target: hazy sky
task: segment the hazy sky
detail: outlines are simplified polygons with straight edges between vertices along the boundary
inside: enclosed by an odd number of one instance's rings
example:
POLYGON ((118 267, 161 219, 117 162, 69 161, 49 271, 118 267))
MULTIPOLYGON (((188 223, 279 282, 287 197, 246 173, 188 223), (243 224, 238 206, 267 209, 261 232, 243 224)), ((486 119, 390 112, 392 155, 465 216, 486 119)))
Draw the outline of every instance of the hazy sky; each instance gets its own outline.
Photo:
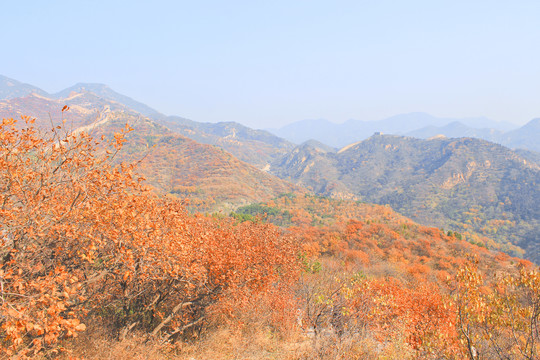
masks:
POLYGON ((273 127, 308 118, 324 118, 340 123, 348 119, 375 120, 400 113, 420 111, 443 117, 485 116, 493 119, 522 123, 540 115, 540 1, 476 0, 444 0, 271 1, 203 1, 126 1, 108 0, 32 1, 19 0, 0 2, 0 74, 55 92, 79 82, 101 82, 168 115, 179 115, 199 121, 237 121, 253 127, 273 127))

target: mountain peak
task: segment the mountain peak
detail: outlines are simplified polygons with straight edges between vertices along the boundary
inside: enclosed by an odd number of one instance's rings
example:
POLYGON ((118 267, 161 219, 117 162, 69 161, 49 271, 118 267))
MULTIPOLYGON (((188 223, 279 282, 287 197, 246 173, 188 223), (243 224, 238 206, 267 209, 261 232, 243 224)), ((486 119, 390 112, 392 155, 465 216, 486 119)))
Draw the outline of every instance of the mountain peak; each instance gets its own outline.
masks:
POLYGON ((331 152, 336 152, 336 149, 329 146, 316 140, 312 139, 306 141, 299 145, 299 147, 309 147, 325 153, 331 152))
POLYGON ((145 116, 156 118, 165 117, 157 111, 144 104, 137 101, 129 97, 116 92, 107 85, 99 83, 78 83, 55 94, 56 98, 65 98, 70 97, 73 92, 79 93, 84 92, 90 92, 104 99, 114 101, 125 105, 145 116))
POLYGON ((48 96, 47 92, 46 92, 41 89, 31 85, 23 83, 5 76, 0 75, 0 100, 6 100, 15 98, 22 97, 35 93, 42 96, 48 96))
POLYGON ((70 88, 73 89, 77 89, 91 91, 98 89, 96 90, 106 90, 113 91, 110 87, 105 84, 99 83, 83 83, 79 82, 70 88))

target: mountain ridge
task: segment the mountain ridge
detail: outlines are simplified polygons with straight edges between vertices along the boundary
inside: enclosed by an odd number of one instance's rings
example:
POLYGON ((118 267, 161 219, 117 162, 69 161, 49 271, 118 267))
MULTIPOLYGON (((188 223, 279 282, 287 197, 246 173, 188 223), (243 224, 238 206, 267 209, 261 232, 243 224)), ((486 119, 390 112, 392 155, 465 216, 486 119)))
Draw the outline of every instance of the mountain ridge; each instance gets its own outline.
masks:
POLYGON ((236 122, 203 123, 175 116, 170 116, 164 119, 157 119, 156 121, 174 131, 199 142, 221 147, 240 159, 249 163, 261 169, 267 169, 271 163, 281 157, 294 148, 293 144, 264 130, 260 130, 252 129, 236 122))
MULTIPOLYGON (((134 129, 126 135, 127 141, 123 149, 116 157, 116 161, 135 162, 150 185, 160 193, 181 198, 191 199, 190 208, 194 210, 216 211, 224 209, 229 209, 264 199, 268 200, 282 193, 294 192, 303 190, 235 157, 221 148, 213 145, 203 144, 175 132, 160 124, 155 120, 145 116, 116 101, 104 99, 87 90, 80 93, 70 93, 68 98, 56 99, 43 96, 33 93, 23 97, 0 101, 0 118, 18 118, 22 115, 35 118, 35 125, 39 131, 48 131, 53 126, 59 126, 76 133, 84 130, 96 138, 103 136, 109 139, 127 125, 134 129), (65 111, 61 111, 64 105, 70 107, 65 111)), ((19 122, 20 128, 27 125, 23 122, 19 122)))
POLYGON ((5 76, 0 75, 0 100, 6 100, 14 98, 28 95, 32 93, 36 93, 42 96, 46 96, 50 94, 41 89, 32 85, 23 83, 5 76))
MULTIPOLYGON (((495 122, 484 117, 456 118, 446 118, 438 117, 422 112, 411 112, 413 113, 400 114, 376 121, 366 121, 350 119, 340 125, 324 119, 308 120, 302 120, 289 124, 278 129, 252 130, 270 133, 292 143, 288 148, 293 149, 294 144, 299 144, 311 139, 316 140, 331 147, 340 148, 351 143, 366 139, 374 133, 389 133, 399 135, 407 135, 424 138, 430 138, 437 135, 444 135, 448 137, 475 137, 498 143, 513 148, 521 148, 540 152, 540 144, 536 139, 540 134, 540 126, 531 127, 526 124, 521 127, 505 122, 495 122), (457 126, 456 122, 463 124, 457 126)), ((55 99, 67 98, 72 92, 91 92, 104 99, 115 101, 146 116, 170 125, 175 123, 179 119, 188 120, 177 116, 166 116, 154 109, 142 103, 115 91, 105 84, 93 83, 78 83, 54 94, 50 94, 37 87, 0 75, 0 101, 28 95, 33 93, 55 99)), ((275 160, 276 153, 264 159, 256 159, 244 158, 261 168, 266 168, 269 162, 275 160)), ((211 139, 211 134, 199 135, 198 141, 206 141, 210 144, 216 144, 216 139, 211 139)), ((240 156, 243 152, 237 151, 235 155, 240 156)), ((195 139, 197 135, 192 136, 184 134, 195 139)), ((228 150, 235 152, 231 146, 228 150)), ((528 123, 535 122, 535 118, 528 123)), ((276 148, 270 151, 275 152, 276 148)))
POLYGON ((23 86, 22 91, 13 85, 10 93, 7 89, 3 94, 0 86, 0 115, 5 117, 26 115, 41 118, 45 118, 52 114, 58 114, 58 110, 67 104, 72 108, 70 113, 63 114, 67 119, 69 124, 75 127, 91 124, 99 115, 106 105, 112 110, 119 110, 131 113, 135 112, 148 117, 174 131, 199 142, 211 145, 220 146, 242 160, 261 169, 267 170, 271 163, 293 148, 293 144, 264 130, 256 130, 235 122, 201 123, 177 116, 166 116, 148 106, 129 97, 115 91, 105 84, 93 83, 78 83, 54 94, 50 94, 42 90, 6 77, 0 77, 0 84, 2 80, 23 86), (93 103, 93 108, 90 115, 87 107, 93 103), (5 102, 10 99, 9 105, 5 102), (86 100, 86 104, 81 104, 86 100))
POLYGON ((52 95, 57 99, 67 98, 73 92, 77 93, 90 92, 105 99, 115 101, 124 105, 142 114, 142 115, 154 118, 160 118, 165 116, 152 108, 127 96, 121 94, 113 90, 108 85, 97 83, 78 83, 74 85, 58 92, 52 95))

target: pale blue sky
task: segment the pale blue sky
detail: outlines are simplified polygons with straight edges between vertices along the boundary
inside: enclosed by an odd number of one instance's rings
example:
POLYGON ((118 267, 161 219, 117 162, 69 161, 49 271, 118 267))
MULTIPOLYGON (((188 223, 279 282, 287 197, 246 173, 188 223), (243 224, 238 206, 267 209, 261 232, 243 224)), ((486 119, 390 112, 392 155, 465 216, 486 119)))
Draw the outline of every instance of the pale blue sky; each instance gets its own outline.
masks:
POLYGON ((324 118, 341 123, 347 119, 376 120, 399 113, 422 111, 443 117, 485 117, 522 124, 540 115, 540 1, 479 0, 347 1, 233 1, 114 1, 31 1, 1 1, 0 10, 0 74, 55 92, 79 82, 98 82, 107 84, 117 91, 149 105, 166 114, 183 116, 199 121, 237 121, 253 127, 273 127, 308 118, 324 118))

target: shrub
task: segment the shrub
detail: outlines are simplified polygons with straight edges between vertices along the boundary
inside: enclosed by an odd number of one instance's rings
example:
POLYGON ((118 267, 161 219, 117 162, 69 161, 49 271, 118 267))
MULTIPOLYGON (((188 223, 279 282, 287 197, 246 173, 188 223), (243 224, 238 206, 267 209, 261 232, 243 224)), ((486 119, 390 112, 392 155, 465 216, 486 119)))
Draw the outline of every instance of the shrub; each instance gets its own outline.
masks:
POLYGON ((289 286, 294 280, 299 268, 296 245, 273 225, 248 222, 236 224, 233 219, 217 219, 200 215, 189 215, 180 202, 160 197, 147 191, 142 184, 144 179, 135 174, 133 165, 114 165, 114 155, 121 149, 128 126, 109 141, 97 141, 85 133, 67 133, 61 126, 44 135, 33 128, 31 119, 25 118, 26 126, 23 130, 14 119, 4 119, 0 126, 0 233, 2 239, 0 273, 2 302, 0 306, 1 348, 7 355, 30 356, 54 347, 60 339, 74 336, 85 329, 84 320, 90 316, 107 320, 119 335, 133 329, 170 340, 203 325, 212 316, 231 313, 231 308, 251 297, 264 297, 267 293, 285 297, 290 296, 289 286))

